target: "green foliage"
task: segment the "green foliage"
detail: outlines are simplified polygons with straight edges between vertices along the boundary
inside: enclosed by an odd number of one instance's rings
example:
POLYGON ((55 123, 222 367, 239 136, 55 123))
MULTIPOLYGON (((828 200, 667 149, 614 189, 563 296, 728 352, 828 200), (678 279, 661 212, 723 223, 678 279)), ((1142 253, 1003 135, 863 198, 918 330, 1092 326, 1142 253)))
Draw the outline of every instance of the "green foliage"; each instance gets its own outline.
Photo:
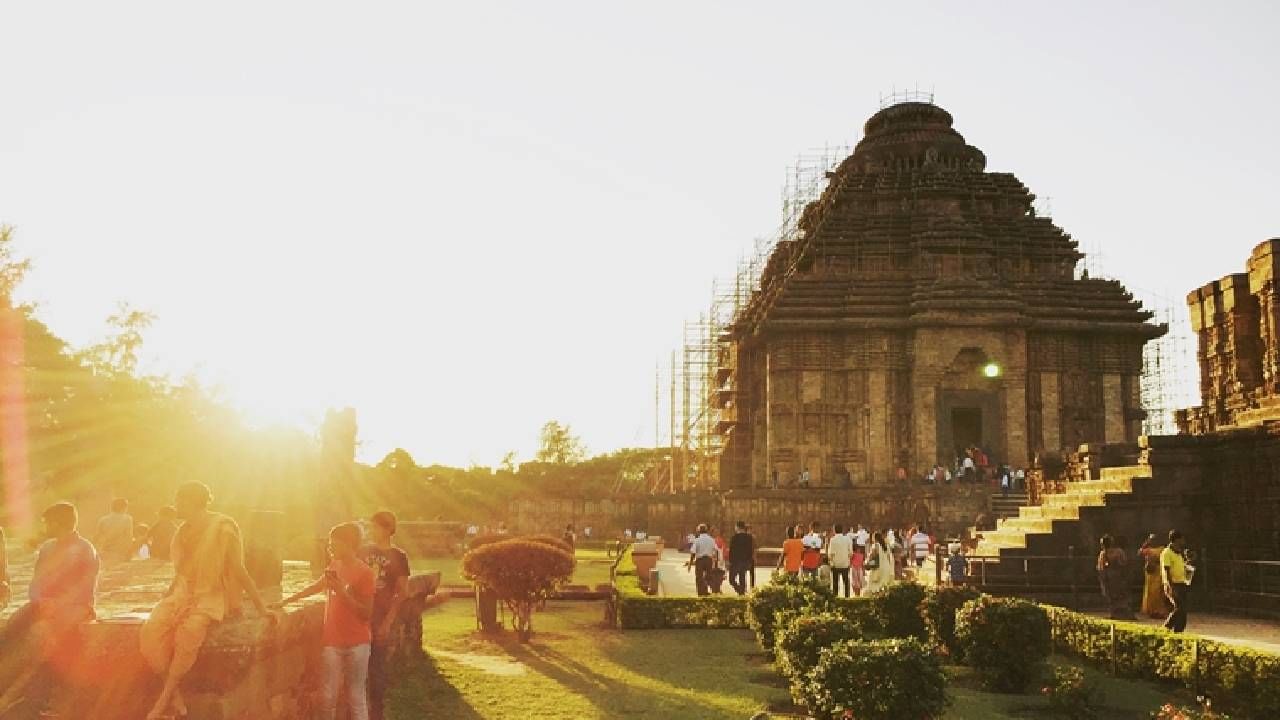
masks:
POLYGON ((865 629, 847 617, 831 611, 797 615, 789 611, 778 614, 775 635, 775 656, 778 669, 794 686, 803 682, 804 676, 818 664, 820 651, 843 640, 867 640, 865 629))
POLYGON ((919 612, 923 617, 931 641, 956 660, 962 659, 955 631, 956 613, 966 602, 980 597, 981 593, 969 587, 942 586, 929 588, 919 607, 919 612))
POLYGON ((892 639, 871 641, 844 640, 822 651, 817 664, 797 689, 797 693, 816 719, 837 720, 850 717, 860 720, 899 720, 906 718, 925 720, 940 717, 947 705, 945 678, 940 661, 923 643, 915 639, 892 639))
POLYGON ((1039 605, 1015 598, 997 598, 985 595, 964 604, 956 616, 956 636, 966 662, 975 668, 986 687, 1001 692, 1024 692, 1040 677, 1051 648, 1049 617, 1039 605))
POLYGON ((775 646, 775 631, 778 613, 785 611, 821 612, 833 608, 833 597, 829 586, 783 574, 774 574, 775 581, 757 588, 749 597, 747 604, 747 622, 756 635, 761 648, 771 653, 775 646))
POLYGON ((582 463, 586 456, 586 450, 578 437, 572 435, 568 425, 562 425, 558 421, 552 420, 544 424, 540 432, 539 448, 535 456, 537 462, 556 464, 561 465, 582 463))
POLYGON ((1214 710, 1210 701, 1199 697, 1196 706, 1192 707, 1167 703, 1155 711, 1151 715, 1152 720, 1230 720, 1230 716, 1214 710))
POLYGON ((1102 691, 1094 684, 1088 681, 1083 670, 1073 666, 1060 666, 1055 668, 1052 683, 1042 689, 1042 694, 1046 696, 1051 715, 1062 720, 1097 720, 1103 704, 1102 691))
POLYGON ((887 637, 927 639, 928 633, 921 610, 921 605, 926 595, 924 587, 915 582, 895 582, 871 596, 884 633, 887 637))
POLYGON ((1055 650, 1110 667, 1112 662, 1112 635, 1114 626, 1115 666, 1119 675, 1143 679, 1177 681, 1212 699, 1215 705, 1246 717, 1263 718, 1280 717, 1280 655, 1221 643, 1186 634, 1176 634, 1159 628, 1095 618, 1059 608, 1048 608, 1055 650))
POLYGON ((462 574, 469 580, 493 592, 511 611, 514 628, 522 641, 528 641, 532 631, 532 615, 535 607, 569 582, 572 577, 575 561, 570 553, 549 544, 521 539, 512 539, 490 544, 468 551, 462 561, 462 574))

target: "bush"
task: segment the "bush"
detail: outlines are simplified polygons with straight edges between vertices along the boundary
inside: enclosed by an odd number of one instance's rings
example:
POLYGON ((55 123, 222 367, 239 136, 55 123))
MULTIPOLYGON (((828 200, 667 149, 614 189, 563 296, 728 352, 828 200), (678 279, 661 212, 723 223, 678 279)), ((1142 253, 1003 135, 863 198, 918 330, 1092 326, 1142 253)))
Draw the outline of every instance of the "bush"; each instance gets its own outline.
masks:
POLYGON ((573 555, 575 550, 573 545, 562 539, 550 535, 542 534, 536 534, 518 538, 526 541, 542 543, 558 548, 573 555))
POLYGON ((803 610, 813 612, 830 610, 833 604, 830 588, 824 585, 802 580, 784 579, 761 586, 749 596, 747 604, 747 621, 750 628, 755 631, 761 648, 771 654, 774 648, 775 616, 782 610, 803 610))
POLYGON ((1038 605, 1020 599, 983 596, 964 604, 956 616, 956 637, 966 662, 975 668, 987 688, 1004 692, 1025 692, 1041 674, 1051 648, 1050 625, 1047 613, 1038 605))
POLYGON ((1095 618, 1060 608, 1048 608, 1055 648, 1061 652, 1074 655, 1110 667, 1112 663, 1112 633, 1114 627, 1114 664, 1119 675, 1149 680, 1172 680, 1182 683, 1199 694, 1212 698, 1215 705, 1246 717, 1280 718, 1280 655, 1203 639, 1190 634, 1177 634, 1158 628, 1095 618))
POLYGON ((924 641, 929 637, 921 611, 921 605, 926 595, 924 587, 914 582, 896 582, 881 590, 872 597, 884 633, 887 637, 904 638, 913 638, 924 641))
POLYGON ((920 606, 920 613, 924 620, 931 641, 944 650, 952 658, 957 661, 963 659, 955 633, 956 612, 967 602, 980 597, 981 593, 969 587, 944 587, 929 588, 920 606))
POLYGON ((948 702, 945 690, 945 677, 939 660, 921 641, 914 639, 892 639, 872 641, 845 640, 822 651, 817 664, 800 685, 797 693, 816 719, 829 720, 851 717, 861 720, 923 720, 940 717, 948 702))
POLYGON ((805 673, 814 668, 819 660, 820 651, 842 640, 866 640, 864 629, 845 616, 832 612, 796 615, 793 611, 782 611, 775 618, 775 654, 779 671, 795 685, 803 681, 805 673))
POLYGON ((1230 716, 1212 710, 1211 703, 1207 700, 1199 699, 1196 707, 1176 706, 1171 703, 1167 703, 1151 714, 1152 720, 1230 720, 1230 716))
POLYGON ((1101 690, 1095 685, 1087 681, 1083 669, 1071 666, 1055 667, 1052 683, 1041 690, 1048 700, 1050 715, 1063 720, 1096 720, 1103 704, 1101 690))
POLYGON ((481 546, 467 552, 462 561, 462 572, 465 577, 483 588, 492 591, 511 611, 513 625, 521 641, 528 641, 532 632, 531 620, 534 608, 571 579, 575 561, 571 554, 547 544, 520 539, 512 539, 481 546))
POLYGON ((734 595, 695 597, 659 597, 647 595, 642 589, 628 548, 615 566, 614 576, 613 621, 620 629, 715 628, 746 628, 746 598, 734 595))

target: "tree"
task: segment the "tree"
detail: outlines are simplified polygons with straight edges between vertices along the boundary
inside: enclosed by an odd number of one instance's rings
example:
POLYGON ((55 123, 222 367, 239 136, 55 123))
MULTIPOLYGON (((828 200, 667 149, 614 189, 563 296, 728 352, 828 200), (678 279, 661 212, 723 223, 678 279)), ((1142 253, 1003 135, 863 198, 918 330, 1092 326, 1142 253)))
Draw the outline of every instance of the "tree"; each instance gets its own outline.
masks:
POLYGON ((586 450, 579 438, 572 435, 568 425, 562 425, 558 421, 550 420, 541 428, 539 449, 534 459, 538 462, 557 464, 576 464, 582 462, 586 456, 586 450))
POLYGON ((468 551, 462 560, 462 574, 480 587, 493 593, 510 610, 513 625, 521 642, 528 642, 532 633, 531 621, 534 610, 572 578, 575 562, 573 554, 562 547, 547 543, 525 539, 511 539, 484 545, 468 551))

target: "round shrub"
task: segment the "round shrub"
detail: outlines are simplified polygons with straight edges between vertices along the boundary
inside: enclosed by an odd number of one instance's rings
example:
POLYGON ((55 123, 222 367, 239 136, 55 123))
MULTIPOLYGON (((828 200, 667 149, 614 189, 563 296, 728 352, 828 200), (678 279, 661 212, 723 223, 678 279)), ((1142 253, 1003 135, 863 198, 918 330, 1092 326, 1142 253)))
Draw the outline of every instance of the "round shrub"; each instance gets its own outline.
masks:
POLYGON ((756 633, 759 644, 766 652, 772 653, 775 642, 774 636, 777 612, 786 611, 822 612, 831 609, 833 603, 830 588, 817 583, 791 580, 783 580, 761 586, 749 596, 747 607, 747 621, 750 628, 756 633))
POLYGON ((836 720, 847 717, 863 720, 927 720, 941 716, 948 702, 945 689, 945 676, 938 658, 924 643, 913 638, 867 641, 848 640, 839 642, 821 652, 818 663, 795 692, 818 720, 836 720))
POLYGON ((864 628, 842 615, 832 612, 796 615, 791 611, 783 611, 776 616, 775 645, 775 655, 779 671, 793 683, 801 682, 805 674, 817 665, 820 651, 842 640, 865 640, 864 628))
POLYGON ((931 641, 941 648, 953 659, 960 660, 962 655, 955 633, 956 612, 967 602, 980 597, 981 593, 969 587, 944 587, 929 588, 920 606, 920 613, 924 619, 931 641))
POLYGON ((536 534, 534 535, 523 536, 518 539, 520 539, 532 542, 537 542, 556 547, 572 555, 574 552, 574 547, 566 541, 560 538, 545 534, 536 534))
POLYGON ((925 597, 925 589, 916 582, 898 582, 890 585, 873 595, 872 599, 884 633, 888 637, 915 638, 921 640, 927 639, 928 633, 921 612, 921 604, 925 597))
POLYGON ((488 533, 484 534, 479 534, 471 538, 467 543, 467 550, 476 549, 483 546, 495 543, 514 539, 511 535, 507 535, 494 533, 488 533))
POLYGON ((956 614, 956 639, 966 662, 975 668, 987 689, 1005 692, 1025 692, 1041 675, 1051 648, 1050 622, 1047 613, 1037 605, 1020 599, 983 596, 965 603, 956 614))
POLYGON ((511 611, 513 626, 522 641, 527 641, 532 633, 531 619, 535 607, 569 581, 574 569, 574 557, 569 553, 548 544, 521 539, 510 539, 482 546, 465 553, 462 563, 462 574, 481 588, 493 592, 511 611))

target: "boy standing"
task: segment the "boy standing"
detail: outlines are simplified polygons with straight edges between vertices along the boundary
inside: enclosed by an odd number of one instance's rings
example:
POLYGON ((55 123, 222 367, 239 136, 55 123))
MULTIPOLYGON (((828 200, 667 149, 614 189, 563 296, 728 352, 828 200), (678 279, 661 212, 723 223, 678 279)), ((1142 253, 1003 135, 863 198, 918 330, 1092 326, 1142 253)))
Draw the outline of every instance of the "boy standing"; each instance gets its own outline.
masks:
POLYGON ((366 689, 371 639, 370 621, 375 591, 375 573, 358 558, 362 532, 357 524, 348 522, 331 528, 328 542, 331 561, 323 576, 313 584, 282 601, 281 606, 321 592, 326 593, 323 635, 322 663, 323 669, 323 703, 320 720, 334 720, 340 687, 347 699, 352 720, 369 720, 366 689))
POLYGON ((948 573, 951 584, 957 587, 964 586, 968 571, 968 564, 961 552, 961 546, 957 543, 950 546, 951 554, 947 561, 948 573))
POLYGON ((395 648, 395 628, 400 612, 400 605, 406 597, 410 569, 406 553, 391 543, 396 530, 397 520, 392 512, 383 510, 373 514, 370 519, 373 543, 362 550, 363 561, 375 572, 375 589, 371 617, 372 643, 369 661, 368 688, 369 720, 382 720, 384 697, 388 685, 386 662, 395 648))

